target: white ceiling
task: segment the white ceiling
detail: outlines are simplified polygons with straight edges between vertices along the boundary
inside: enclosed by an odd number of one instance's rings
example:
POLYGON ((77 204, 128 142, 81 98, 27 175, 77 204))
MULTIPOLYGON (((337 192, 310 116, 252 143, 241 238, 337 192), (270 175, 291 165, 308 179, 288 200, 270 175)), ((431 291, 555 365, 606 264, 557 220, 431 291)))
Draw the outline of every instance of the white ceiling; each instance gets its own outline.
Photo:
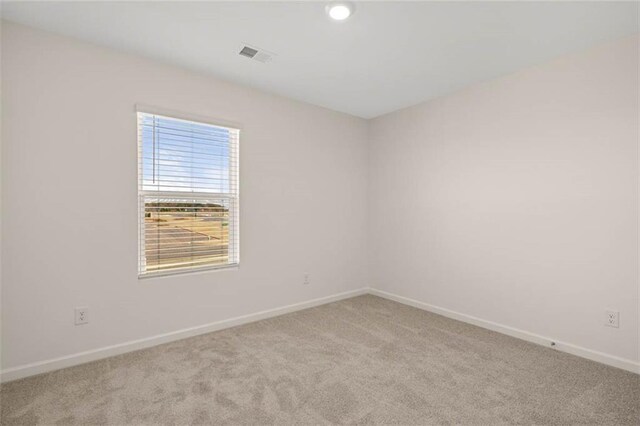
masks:
POLYGON ((454 91, 472 83, 489 79, 602 42, 638 32, 638 2, 355 2, 355 15, 344 22, 331 22, 325 14, 325 2, 237 2, 3 2, 2 15, 6 19, 162 60, 295 99, 366 118, 373 117, 454 91), (264 64, 239 56, 237 51, 243 41, 278 54, 273 62, 264 64))

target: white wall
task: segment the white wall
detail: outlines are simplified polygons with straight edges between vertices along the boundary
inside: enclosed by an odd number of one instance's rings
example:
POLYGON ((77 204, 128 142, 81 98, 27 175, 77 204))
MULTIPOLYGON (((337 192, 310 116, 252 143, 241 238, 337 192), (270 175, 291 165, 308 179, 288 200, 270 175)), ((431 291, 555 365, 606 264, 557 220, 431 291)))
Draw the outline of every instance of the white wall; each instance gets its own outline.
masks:
POLYGON ((2 360, 5 369, 325 296, 365 286, 366 218, 366 121, 357 118, 277 97, 194 73, 5 22, 2 26, 2 192, 4 198, 2 228, 2 360), (134 105, 139 103, 242 124, 241 148, 241 265, 239 270, 203 273, 144 280, 137 280, 137 135, 134 105), (74 326, 73 310, 77 305, 90 307, 90 325, 74 326), (303 273, 310 273, 311 285, 303 286, 303 273))
POLYGON ((638 87, 638 38, 630 38, 469 88, 464 91, 375 119, 370 123, 370 195, 371 284, 376 288, 450 310, 637 362, 638 358, 638 87), (620 329, 603 327, 605 309, 620 310, 620 329))
MULTIPOLYGON (((3 185, 2 186, 3 177, 1 172, 2 168, 2 118, 2 94, 1 83, 0 86, 0 370, 1 372, 2 360, 2 285, 2 246, 1 248, 2 240, 2 221, 3 211, 2 207, 3 203, 2 191, 3 185)), ((4 24, 0 18, 0 47, 2 42, 2 27, 4 24)), ((0 83, 2 80, 2 69, 1 65, 2 59, 2 54, 0 48, 0 83)))
POLYGON ((2 351, 3 369, 16 367, 372 285, 378 289, 629 360, 638 361, 638 46, 637 39, 629 39, 565 58, 367 122, 363 120, 270 95, 191 72, 13 24, 2 23, 2 41, 2 351), (239 270, 137 280, 137 227, 136 126, 134 105, 139 103, 243 124, 241 148, 242 265, 239 270), (90 307, 90 325, 73 326, 73 307, 90 307), (621 311, 620 329, 603 327, 605 308, 621 311), (305 272, 311 273, 311 286, 300 285, 305 272))

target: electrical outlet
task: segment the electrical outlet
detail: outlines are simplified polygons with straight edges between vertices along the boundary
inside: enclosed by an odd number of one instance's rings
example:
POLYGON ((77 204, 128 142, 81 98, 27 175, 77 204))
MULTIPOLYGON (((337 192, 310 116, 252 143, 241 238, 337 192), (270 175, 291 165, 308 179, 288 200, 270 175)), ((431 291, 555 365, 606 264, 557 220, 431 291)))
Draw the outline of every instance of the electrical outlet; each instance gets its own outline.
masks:
POLYGON ((303 285, 309 285, 310 283, 309 274, 304 274, 304 280, 303 285))
POLYGON ((77 307, 79 308, 75 308, 75 325, 79 325, 86 324, 89 322, 88 317, 88 308, 86 307, 77 307))
POLYGON ((606 315, 605 324, 606 326, 618 328, 619 326, 619 312, 615 311, 606 311, 606 315))

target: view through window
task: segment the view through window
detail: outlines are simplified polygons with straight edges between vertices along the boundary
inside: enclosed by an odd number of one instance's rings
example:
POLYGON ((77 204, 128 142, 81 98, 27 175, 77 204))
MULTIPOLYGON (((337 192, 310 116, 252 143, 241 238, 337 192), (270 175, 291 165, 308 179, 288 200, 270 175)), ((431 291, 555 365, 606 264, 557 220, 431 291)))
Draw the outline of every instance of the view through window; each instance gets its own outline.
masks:
POLYGON ((144 276, 236 265, 239 261, 239 240, 238 157, 239 129, 138 112, 139 176, 139 275, 144 276))

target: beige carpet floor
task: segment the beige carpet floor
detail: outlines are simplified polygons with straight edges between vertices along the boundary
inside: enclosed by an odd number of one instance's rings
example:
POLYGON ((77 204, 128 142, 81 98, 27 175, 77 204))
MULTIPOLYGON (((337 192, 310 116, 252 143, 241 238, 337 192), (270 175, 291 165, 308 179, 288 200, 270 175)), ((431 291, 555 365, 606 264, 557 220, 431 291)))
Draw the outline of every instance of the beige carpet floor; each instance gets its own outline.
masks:
POLYGON ((367 295, 99 361, 5 384, 0 391, 2 424, 101 424, 125 425, 159 424, 386 424, 599 424, 622 425, 640 424, 640 380, 639 376, 369 295, 367 295))

